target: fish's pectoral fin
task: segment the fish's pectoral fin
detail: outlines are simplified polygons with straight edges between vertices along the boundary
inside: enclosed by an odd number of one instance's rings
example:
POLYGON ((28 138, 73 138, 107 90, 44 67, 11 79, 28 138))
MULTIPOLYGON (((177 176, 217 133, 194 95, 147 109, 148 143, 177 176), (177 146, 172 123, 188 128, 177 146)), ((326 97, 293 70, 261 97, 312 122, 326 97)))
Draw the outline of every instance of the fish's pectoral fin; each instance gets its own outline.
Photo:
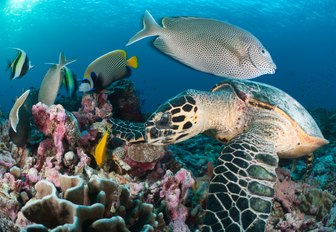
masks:
POLYGON ((127 65, 130 67, 134 68, 138 68, 138 60, 137 56, 133 56, 127 60, 127 65))
POLYGON ((127 46, 144 38, 152 36, 158 35, 161 29, 162 29, 157 23, 150 13, 146 10, 143 19, 143 29, 137 33, 130 39, 126 45, 127 46))
POLYGON ((272 205, 272 201, 274 197, 274 187, 276 180, 276 175, 275 170, 278 164, 278 158, 274 146, 271 142, 264 139, 263 137, 251 132, 247 132, 239 135, 228 142, 217 161, 217 165, 213 170, 213 174, 209 186, 209 192, 203 230, 206 231, 265 231, 266 222, 271 213, 272 205))

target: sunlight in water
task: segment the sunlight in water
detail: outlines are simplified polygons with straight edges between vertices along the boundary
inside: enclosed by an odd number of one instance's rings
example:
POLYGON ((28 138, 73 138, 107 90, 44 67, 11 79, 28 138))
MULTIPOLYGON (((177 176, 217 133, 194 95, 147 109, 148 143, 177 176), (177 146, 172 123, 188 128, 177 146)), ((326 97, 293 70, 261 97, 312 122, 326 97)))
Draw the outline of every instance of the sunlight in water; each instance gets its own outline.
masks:
POLYGON ((33 8, 40 0, 8 0, 7 4, 4 10, 4 13, 7 15, 22 15, 27 12, 31 12, 33 8))

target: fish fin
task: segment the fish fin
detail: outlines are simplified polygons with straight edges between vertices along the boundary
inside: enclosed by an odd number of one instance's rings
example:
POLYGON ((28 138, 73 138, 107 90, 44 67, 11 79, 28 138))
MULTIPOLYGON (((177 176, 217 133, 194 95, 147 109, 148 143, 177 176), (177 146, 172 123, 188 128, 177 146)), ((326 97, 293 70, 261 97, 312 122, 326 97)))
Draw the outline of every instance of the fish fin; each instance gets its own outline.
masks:
POLYGON ((89 83, 81 83, 78 88, 78 91, 81 92, 87 92, 91 91, 91 88, 89 83))
POLYGON ((75 59, 68 59, 68 61, 65 57, 63 52, 60 52, 59 59, 59 65, 60 67, 64 67, 64 66, 74 62, 77 60, 75 59))
POLYGON ((182 62, 183 63, 184 61, 177 57, 170 49, 166 44, 164 40, 161 38, 159 37, 154 40, 153 45, 158 49, 164 53, 172 57, 173 58, 178 60, 182 62))
POLYGON ((16 134, 17 132, 16 128, 19 122, 19 110, 23 104, 26 100, 30 92, 30 89, 29 89, 23 93, 19 98, 17 98, 9 114, 9 118, 11 126, 11 127, 16 134))
POLYGON ((138 68, 138 60, 137 56, 134 56, 130 58, 127 60, 127 65, 133 68, 138 68))
MULTIPOLYGON (((127 56, 126 51, 119 49, 117 50, 116 50, 106 54, 108 56, 112 55, 110 54, 114 54, 114 55, 119 53, 123 55, 122 56, 126 59, 127 56)), ((106 56, 101 56, 104 57, 106 56)))
POLYGON ((126 45, 127 46, 144 38, 152 36, 159 35, 159 34, 162 29, 157 23, 150 13, 146 10, 143 19, 143 29, 141 30, 137 33, 130 39, 126 45))
POLYGON ((9 59, 7 62, 7 66, 6 71, 11 68, 12 64, 12 63, 9 59))
POLYGON ((30 61, 29 62, 29 69, 31 69, 35 67, 35 65, 32 65, 30 61))
POLYGON ((131 76, 132 72, 131 68, 127 66, 126 68, 126 72, 124 76, 124 78, 127 78, 131 76))
POLYGON ((108 136, 109 135, 107 130, 106 130, 103 136, 95 148, 94 153, 93 155, 98 166, 101 167, 103 166, 105 157, 106 157, 106 147, 108 136))
POLYGON ((177 17, 164 17, 162 20, 162 24, 164 28, 172 28, 176 25, 184 22, 185 21, 201 19, 199 17, 185 16, 179 16, 177 17))
POLYGON ((11 49, 16 50, 20 52, 24 52, 25 53, 22 49, 14 47, 8 47, 11 49))
POLYGON ((307 153, 306 160, 306 172, 304 178, 305 179, 311 174, 314 157, 314 154, 313 153, 309 153, 308 155, 307 153))
POLYGON ((56 65, 58 64, 50 62, 46 62, 43 64, 52 65, 56 65))

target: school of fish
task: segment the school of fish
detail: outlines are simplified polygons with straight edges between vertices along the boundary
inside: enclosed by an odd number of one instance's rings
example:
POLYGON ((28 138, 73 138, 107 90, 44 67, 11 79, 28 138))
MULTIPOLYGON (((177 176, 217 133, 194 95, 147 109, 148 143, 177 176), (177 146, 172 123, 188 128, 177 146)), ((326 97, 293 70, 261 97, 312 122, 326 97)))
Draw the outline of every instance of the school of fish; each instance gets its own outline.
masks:
MULTIPOLYGON (((247 31, 231 24, 211 19, 192 17, 167 17, 162 19, 162 27, 156 22, 150 13, 146 11, 143 18, 143 29, 134 35, 126 45, 132 44, 146 37, 157 36, 153 43, 155 47, 165 54, 190 67, 203 72, 227 78, 248 79, 257 77, 266 74, 275 74, 276 66, 269 53, 257 38, 247 31)), ((77 59, 67 59, 61 51, 58 64, 50 63, 50 67, 42 80, 36 101, 41 102, 49 106, 54 104, 61 86, 64 86, 68 96, 73 97, 78 92, 85 94, 107 92, 112 83, 121 79, 129 77, 133 69, 138 68, 138 58, 134 56, 127 58, 127 52, 120 49, 109 52, 95 59, 87 67, 79 85, 75 75, 67 66, 77 59)), ((26 90, 15 102, 9 116, 11 125, 10 134, 11 140, 18 146, 23 146, 27 143, 30 131, 31 105, 38 103, 29 97, 30 91, 26 90)), ((18 48, 13 48, 18 51, 16 58, 8 63, 8 68, 11 72, 10 79, 18 79, 25 75, 32 67, 26 52, 18 48)), ((103 165, 106 154, 106 146, 108 139, 108 132, 106 131, 92 153, 99 168, 103 165)))

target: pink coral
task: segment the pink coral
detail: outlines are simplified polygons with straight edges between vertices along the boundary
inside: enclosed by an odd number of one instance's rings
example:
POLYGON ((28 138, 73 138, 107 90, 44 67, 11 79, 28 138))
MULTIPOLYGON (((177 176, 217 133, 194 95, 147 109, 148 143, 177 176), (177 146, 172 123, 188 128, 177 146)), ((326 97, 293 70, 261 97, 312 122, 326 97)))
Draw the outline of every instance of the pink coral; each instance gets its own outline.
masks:
POLYGON ((74 114, 78 121, 81 128, 85 128, 87 127, 99 118, 102 119, 107 119, 111 117, 112 115, 112 106, 108 100, 107 99, 108 94, 99 93, 101 94, 87 94, 83 95, 82 102, 82 106, 79 110, 78 112, 74 112, 74 114))
POLYGON ((286 212, 291 212, 294 206, 298 205, 300 201, 299 200, 296 194, 296 190, 297 188, 296 183, 291 180, 290 177, 290 172, 284 169, 278 169, 276 170, 278 177, 278 178, 277 182, 275 186, 275 199, 280 202, 283 207, 288 211, 286 212))
POLYGON ((49 107, 41 103, 35 104, 32 109, 32 112, 37 129, 41 131, 46 135, 52 135, 54 145, 56 149, 56 157, 59 163, 61 162, 61 159, 64 152, 64 143, 70 146, 75 147, 79 136, 79 130, 76 119, 71 113, 66 111, 61 105, 53 105, 49 107))
POLYGON ((185 222, 187 218, 188 214, 188 210, 184 203, 186 199, 187 195, 187 190, 194 185, 195 181, 192 177, 190 171, 189 173, 186 169, 182 169, 176 173, 174 177, 173 173, 169 170, 167 170, 166 174, 163 181, 162 189, 160 192, 160 197, 165 199, 166 204, 169 214, 171 221, 171 227, 175 228, 179 228, 179 231, 187 231, 189 230, 185 222))

